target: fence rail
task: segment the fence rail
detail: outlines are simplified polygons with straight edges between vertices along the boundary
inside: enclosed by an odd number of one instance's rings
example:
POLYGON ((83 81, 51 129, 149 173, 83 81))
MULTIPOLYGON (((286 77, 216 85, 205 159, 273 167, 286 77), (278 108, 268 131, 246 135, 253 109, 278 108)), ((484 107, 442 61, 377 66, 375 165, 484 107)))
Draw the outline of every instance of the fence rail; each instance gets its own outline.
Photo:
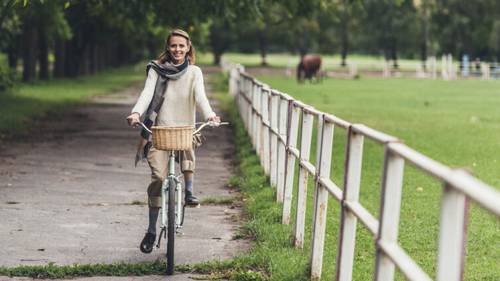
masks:
POLYGON ((271 185, 276 188, 277 201, 283 203, 282 224, 290 224, 295 170, 298 165, 298 185, 294 242, 295 247, 302 248, 304 244, 307 194, 308 188, 314 188, 311 260, 311 280, 320 280, 322 270, 328 201, 330 195, 340 204, 341 212, 336 271, 336 280, 352 280, 357 221, 364 225, 374 237, 376 242, 376 255, 375 280, 393 280, 396 266, 410 280, 431 280, 427 273, 420 268, 398 243, 398 236, 404 165, 408 163, 443 183, 443 195, 441 200, 437 272, 437 281, 463 280, 465 241, 465 232, 469 200, 500 218, 500 192, 478 180, 464 171, 450 168, 410 148, 394 137, 370 128, 362 124, 352 124, 331 114, 324 113, 285 94, 270 88, 245 72, 243 66, 235 65, 230 69, 230 93, 234 95, 242 118, 265 172, 270 178, 271 185), (359 201, 364 138, 369 139, 384 147, 384 158, 381 191, 380 213, 378 217, 370 213, 359 201), (347 141, 345 151, 344 187, 340 188, 330 177, 334 130, 341 129, 347 131, 347 141), (310 163, 311 146, 315 122, 317 126, 316 163, 310 163), (309 186, 309 178, 314 179, 314 186, 309 186), (300 135, 300 145, 296 144, 300 135))

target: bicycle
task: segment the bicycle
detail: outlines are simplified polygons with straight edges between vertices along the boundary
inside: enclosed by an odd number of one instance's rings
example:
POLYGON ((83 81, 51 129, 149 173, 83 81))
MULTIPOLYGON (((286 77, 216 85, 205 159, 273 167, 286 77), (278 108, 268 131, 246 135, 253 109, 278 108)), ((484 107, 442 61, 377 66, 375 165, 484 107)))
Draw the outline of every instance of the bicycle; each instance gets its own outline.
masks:
MULTIPOLYGON (((166 150, 169 152, 168 163, 168 173, 162 185, 161 192, 161 230, 156 247, 160 248, 161 241, 162 237, 167 240, 167 275, 173 275, 174 271, 174 243, 176 233, 181 233, 180 230, 183 226, 185 209, 186 205, 183 201, 183 190, 181 186, 181 182, 182 174, 176 175, 175 172, 175 150, 161 149, 159 150, 166 150)), ((228 122, 220 122, 208 121, 195 123, 195 125, 200 125, 192 134, 191 138, 202 130, 207 126, 213 127, 217 127, 221 125, 228 125, 228 122)), ((154 133, 141 122, 138 123, 151 134, 154 133)))

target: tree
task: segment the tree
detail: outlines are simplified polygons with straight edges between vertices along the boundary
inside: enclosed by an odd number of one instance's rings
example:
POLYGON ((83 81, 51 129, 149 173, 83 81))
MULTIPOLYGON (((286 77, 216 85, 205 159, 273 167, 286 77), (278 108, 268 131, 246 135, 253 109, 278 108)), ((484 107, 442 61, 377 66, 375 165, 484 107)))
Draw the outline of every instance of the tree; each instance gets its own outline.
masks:
POLYGON ((415 12, 412 1, 408 0, 365 0, 365 7, 366 13, 363 19, 363 31, 366 38, 365 44, 372 44, 382 51, 387 60, 392 60, 394 68, 398 68, 398 52, 401 50, 410 49, 416 45, 413 38, 408 34, 415 34, 415 12))
POLYGON ((351 46, 351 37, 355 35, 359 24, 360 16, 363 12, 363 2, 360 0, 330 0, 326 1, 323 1, 321 7, 318 19, 321 31, 321 35, 319 38, 321 45, 326 46, 321 49, 331 53, 334 47, 340 47, 341 61, 341 66, 346 66, 346 61, 349 50, 351 46))
POLYGON ((273 46, 287 47, 283 43, 287 37, 283 30, 285 24, 290 20, 291 16, 289 12, 285 6, 275 1, 267 1, 266 8, 257 11, 255 18, 251 18, 244 21, 238 21, 238 27, 233 29, 237 32, 237 37, 234 44, 239 50, 246 51, 253 51, 257 50, 260 54, 261 58, 261 65, 264 66, 268 65, 266 58, 269 50, 273 46))
POLYGON ((211 23, 210 28, 209 40, 211 49, 214 57, 213 62, 214 65, 219 65, 221 61, 222 54, 227 51, 232 44, 235 38, 235 34, 232 30, 229 21, 226 19, 216 19, 211 23))
POLYGON ((9 28, 4 28, 4 22, 14 15, 14 11, 15 5, 17 1, 15 0, 2 0, 0 6, 0 30, 4 32, 9 30, 7 29, 9 28))
POLYGON ((36 65, 38 49, 38 36, 37 23, 36 10, 29 7, 25 7, 27 8, 22 9, 20 13, 21 14, 22 28, 22 35, 21 39, 22 47, 23 73, 22 77, 23 81, 28 82, 34 80, 36 77, 36 65))
POLYGON ((500 20, 495 20, 492 25, 491 32, 489 38, 489 47, 491 48, 495 58, 497 61, 500 57, 500 20))
POLYGON ((269 47, 273 44, 285 46, 294 51, 298 50, 302 53, 306 52, 309 48, 308 44, 315 44, 311 36, 311 32, 318 34, 318 25, 314 18, 316 9, 319 5, 319 0, 310 1, 250 0, 236 2, 230 1, 225 1, 225 5, 214 12, 216 16, 211 22, 210 35, 211 49, 214 54, 214 63, 218 63, 223 53, 240 42, 244 49, 253 49, 257 48, 261 56, 261 65, 267 65, 266 57, 269 47), (294 31, 301 33, 294 35, 294 31), (296 48, 298 42, 300 48, 296 48), (223 10, 223 14, 219 13, 223 10))
POLYGON ((16 0, 9 0, 7 1, 2 1, 2 5, 0 7, 0 50, 7 52, 8 60, 8 64, 11 70, 15 70, 17 66, 19 51, 18 51, 20 43, 21 26, 19 17, 16 13, 16 0))
POLYGON ((437 1, 436 10, 432 17, 433 25, 433 32, 438 40, 441 52, 451 53, 455 56, 460 57, 464 54, 468 54, 472 56, 485 58, 493 52, 488 44, 491 33, 491 28, 494 27, 494 22, 500 15, 500 4, 497 0, 469 1, 449 0, 445 2, 437 1))
POLYGON ((435 6, 434 0, 414 0, 414 5, 417 11, 417 16, 420 23, 421 28, 420 33, 420 52, 423 70, 427 69, 426 68, 426 63, 429 50, 430 40, 430 27, 432 23, 431 20, 431 14, 433 13, 435 6))

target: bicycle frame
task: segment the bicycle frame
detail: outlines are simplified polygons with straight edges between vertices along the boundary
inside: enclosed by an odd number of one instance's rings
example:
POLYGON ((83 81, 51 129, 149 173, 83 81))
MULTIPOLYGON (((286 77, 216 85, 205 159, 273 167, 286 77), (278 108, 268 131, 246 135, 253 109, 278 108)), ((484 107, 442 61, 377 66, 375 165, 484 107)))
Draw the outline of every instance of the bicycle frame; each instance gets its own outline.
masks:
POLYGON ((181 184, 179 178, 182 176, 175 176, 175 151, 169 151, 168 170, 168 174, 166 178, 163 182, 161 196, 161 202, 162 206, 161 211, 161 227, 166 229, 167 225, 167 208, 166 208, 168 200, 168 191, 170 187, 169 184, 171 178, 175 183, 175 187, 176 201, 176 228, 177 230, 181 228, 183 223, 184 209, 182 202, 183 196, 182 198, 183 192, 181 184))
MULTIPOLYGON (((175 171, 175 151, 168 151, 169 156, 168 165, 168 173, 162 184, 161 191, 161 230, 156 248, 160 248, 160 244, 162 237, 162 233, 165 239, 168 231, 167 256, 167 275, 172 275, 174 270, 174 240, 175 234, 180 233, 179 229, 183 226, 185 210, 185 204, 183 204, 183 191, 180 179, 183 175, 176 176, 175 171), (168 197, 173 193, 175 205, 174 210, 172 210, 172 205, 168 206, 168 202, 173 201, 168 197), (172 219, 172 213, 175 213, 175 222, 172 224, 173 219, 169 222, 169 214, 172 219), (175 188, 174 192, 171 191, 175 188)), ((203 122, 193 133, 193 135, 199 132, 206 126, 212 126, 227 125, 230 123, 224 122, 219 122, 209 121, 207 122, 203 122)), ((151 130, 141 122, 138 123, 151 134, 152 134, 151 130)), ((194 125, 200 124, 199 122, 194 125)))
MULTIPOLYGON (((182 227, 184 219, 184 209, 185 205, 182 204, 183 194, 181 184, 179 178, 183 175, 177 176, 175 174, 175 151, 169 151, 168 174, 163 182, 161 190, 161 202, 162 206, 161 211, 161 224, 162 232, 167 226, 167 213, 166 208, 168 200, 168 190, 173 187, 169 186, 169 182, 175 182, 176 206, 176 217, 175 221, 176 229, 176 233, 182 227)), ((194 123, 195 125, 202 124, 192 133, 195 134, 199 132, 205 127, 208 126, 213 126, 228 125, 228 122, 220 122, 209 121, 205 122, 194 123)), ((150 133, 152 132, 144 123, 140 122, 138 124, 142 126, 144 129, 150 133)), ((159 247, 159 241, 157 246, 159 247)))

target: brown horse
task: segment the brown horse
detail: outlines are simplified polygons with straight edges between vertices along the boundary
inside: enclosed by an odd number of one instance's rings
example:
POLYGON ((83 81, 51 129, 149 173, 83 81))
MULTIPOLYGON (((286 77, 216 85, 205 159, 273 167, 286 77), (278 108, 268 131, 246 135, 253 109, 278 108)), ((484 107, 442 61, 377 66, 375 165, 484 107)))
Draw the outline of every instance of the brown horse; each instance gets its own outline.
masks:
POLYGON ((309 80, 312 81, 312 78, 315 77, 318 79, 322 77, 319 76, 319 71, 321 67, 321 59, 320 55, 304 55, 301 59, 301 60, 297 67, 297 78, 298 82, 303 82, 304 78, 309 80))

